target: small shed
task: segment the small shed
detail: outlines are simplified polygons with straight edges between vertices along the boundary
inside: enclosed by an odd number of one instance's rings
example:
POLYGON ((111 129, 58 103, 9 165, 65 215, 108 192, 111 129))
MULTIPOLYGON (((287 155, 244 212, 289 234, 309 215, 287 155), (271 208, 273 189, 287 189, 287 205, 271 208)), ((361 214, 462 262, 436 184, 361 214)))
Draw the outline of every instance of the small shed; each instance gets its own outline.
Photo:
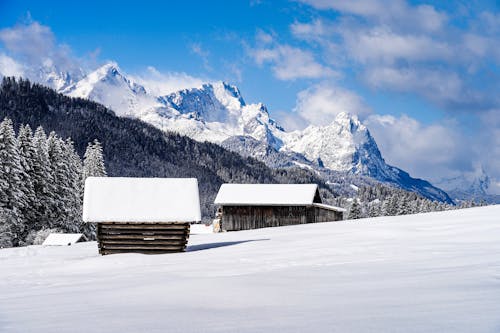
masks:
POLYGON ((310 223, 325 222, 342 220, 344 209, 323 204, 317 184, 223 184, 220 189, 214 202, 219 208, 221 231, 232 231, 310 223))
POLYGON ((44 246, 69 246, 74 244, 78 242, 81 242, 85 240, 83 234, 79 233, 52 233, 47 236, 47 237, 42 244, 44 246))
POLYGON ((97 223, 97 236, 99 251, 103 255, 108 254, 134 252, 149 254, 175 252, 180 252, 185 250, 189 236, 190 223, 201 221, 201 214, 197 178, 135 178, 113 177, 88 177, 85 183, 83 215, 83 221, 91 223, 97 223))

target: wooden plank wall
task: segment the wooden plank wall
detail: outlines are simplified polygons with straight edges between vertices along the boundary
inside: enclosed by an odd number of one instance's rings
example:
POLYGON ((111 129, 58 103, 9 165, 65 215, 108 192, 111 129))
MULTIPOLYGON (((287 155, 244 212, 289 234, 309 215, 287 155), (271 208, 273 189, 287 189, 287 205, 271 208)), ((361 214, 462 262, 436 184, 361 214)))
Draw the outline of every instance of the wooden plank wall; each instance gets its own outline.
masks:
POLYGON ((222 223, 223 230, 230 231, 243 230, 290 225, 307 223, 306 212, 306 206, 293 206, 289 207, 275 206, 223 206, 222 223))
POLYGON ((342 213, 324 209, 319 207, 307 206, 224 206, 221 220, 222 224, 222 230, 231 231, 245 230, 269 227, 274 227, 309 223, 342 220, 342 213))
POLYGON ((314 208, 315 222, 323 222, 336 221, 343 220, 343 214, 342 212, 330 210, 319 207, 312 207, 314 208))
POLYGON ((185 250, 189 237, 190 223, 129 223, 107 222, 105 223, 98 223, 97 231, 97 235, 99 251, 102 255, 118 253, 134 253, 155 254, 175 252, 181 252, 185 250))

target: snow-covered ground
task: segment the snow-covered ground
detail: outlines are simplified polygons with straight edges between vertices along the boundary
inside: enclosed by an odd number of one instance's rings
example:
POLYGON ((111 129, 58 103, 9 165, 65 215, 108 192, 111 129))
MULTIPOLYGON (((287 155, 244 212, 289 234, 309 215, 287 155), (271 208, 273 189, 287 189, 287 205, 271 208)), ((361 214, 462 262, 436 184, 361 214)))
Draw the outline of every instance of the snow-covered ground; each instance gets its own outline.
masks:
POLYGON ((0 250, 0 332, 295 332, 500 332, 500 205, 464 210, 396 217, 295 226, 219 234, 191 235, 189 252, 151 256, 135 254, 98 256, 96 243, 82 243, 67 247, 30 247, 0 250))

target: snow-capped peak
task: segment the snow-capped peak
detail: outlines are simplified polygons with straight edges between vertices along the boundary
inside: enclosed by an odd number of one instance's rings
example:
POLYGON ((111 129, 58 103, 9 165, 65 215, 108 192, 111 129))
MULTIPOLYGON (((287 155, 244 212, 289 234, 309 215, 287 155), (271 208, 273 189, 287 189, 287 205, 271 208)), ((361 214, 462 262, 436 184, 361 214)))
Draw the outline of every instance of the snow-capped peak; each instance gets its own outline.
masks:
POLYGON ((114 62, 109 62, 90 73, 83 79, 63 91, 66 94, 77 97, 90 98, 91 94, 95 93, 99 85, 105 86, 109 89, 109 86, 126 88, 137 94, 145 94, 146 92, 143 86, 137 84, 123 74, 118 65, 114 62))
POLYGON ((134 116, 154 106, 156 102, 154 98, 147 95, 145 88, 126 76, 115 62, 109 62, 87 75, 81 80, 65 89, 62 93, 75 97, 87 98, 103 104, 122 116, 134 116))
POLYGON ((201 87, 186 89, 158 98, 158 102, 164 105, 165 109, 157 114, 161 117, 153 121, 154 115, 148 115, 148 121, 165 124, 165 118, 175 119, 175 125, 172 121, 167 126, 178 132, 185 134, 199 140, 205 140, 215 142, 220 142, 232 136, 243 135, 250 136, 258 140, 266 142, 276 147, 280 146, 281 142, 273 133, 283 131, 269 115, 267 109, 262 103, 254 104, 246 104, 238 88, 223 81, 218 81, 204 84, 201 87))
POLYGON ((42 66, 37 69, 32 68, 28 68, 27 71, 29 72, 28 76, 36 82, 40 82, 49 86, 59 92, 63 90, 82 79, 85 75, 84 70, 78 67, 72 68, 61 68, 48 59, 43 62, 42 66))
POLYGON ((385 163, 375 142, 365 125, 360 122, 357 116, 343 112, 338 114, 334 120, 328 125, 324 126, 319 126, 311 125, 301 131, 291 132, 285 143, 284 149, 289 150, 303 154, 311 160, 318 161, 319 164, 331 169, 339 171, 348 171, 358 173, 366 173, 376 165, 378 167, 384 167, 385 163))
POLYGON ((213 90, 214 94, 218 100, 225 105, 229 107, 234 107, 239 108, 245 106, 246 104, 242 97, 239 89, 235 86, 222 81, 218 81, 213 83, 205 85, 207 88, 211 88, 213 90))
POLYGON ((242 97, 238 88, 221 81, 216 82, 207 83, 198 88, 185 89, 159 98, 160 101, 168 106, 173 108, 181 113, 190 113, 198 117, 208 121, 224 121, 227 117, 227 111, 232 112, 241 110, 246 104, 242 97))

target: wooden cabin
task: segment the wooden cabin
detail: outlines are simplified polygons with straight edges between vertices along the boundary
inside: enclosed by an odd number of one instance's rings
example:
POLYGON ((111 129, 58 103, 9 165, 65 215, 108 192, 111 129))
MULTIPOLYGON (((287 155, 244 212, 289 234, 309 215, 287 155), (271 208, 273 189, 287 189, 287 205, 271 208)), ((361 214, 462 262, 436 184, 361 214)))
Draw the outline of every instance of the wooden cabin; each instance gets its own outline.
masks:
POLYGON ((233 231, 311 223, 343 220, 344 209, 323 204, 317 184, 222 184, 214 203, 219 206, 220 226, 221 231, 233 231))
POLYGON ((201 214, 197 179, 191 178, 134 178, 112 177, 88 177, 85 183, 83 217, 84 222, 97 223, 97 236, 99 252, 103 255, 109 254, 133 252, 148 254, 179 252, 184 251, 187 245, 190 229, 190 223, 201 221, 201 214))

